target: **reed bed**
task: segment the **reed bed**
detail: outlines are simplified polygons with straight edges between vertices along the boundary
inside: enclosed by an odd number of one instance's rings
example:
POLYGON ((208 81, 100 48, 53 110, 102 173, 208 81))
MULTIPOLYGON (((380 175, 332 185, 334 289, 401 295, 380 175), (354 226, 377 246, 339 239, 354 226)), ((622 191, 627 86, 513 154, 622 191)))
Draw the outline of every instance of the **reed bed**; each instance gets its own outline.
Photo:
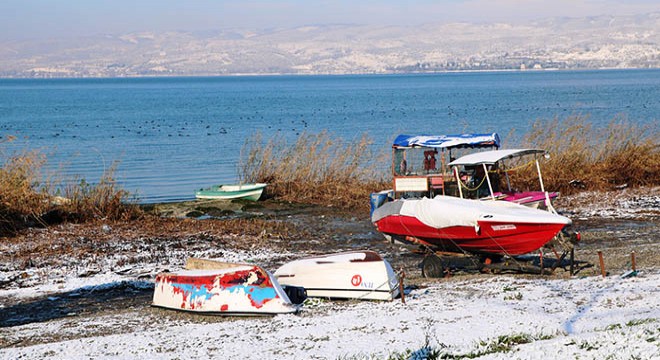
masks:
MULTIPOLYGON (((657 123, 642 127, 621 119, 615 119, 603 128, 597 128, 590 124, 587 117, 572 116, 564 119, 554 119, 550 121, 536 121, 529 132, 523 138, 523 146, 546 149, 551 157, 542 162, 543 174, 546 189, 570 194, 585 190, 602 191, 633 187, 655 186, 660 185, 660 145, 658 141, 659 133, 657 123)), ((532 184, 536 182, 536 169, 530 167, 526 172, 527 183, 532 184)))
POLYGON ((92 184, 82 180, 76 184, 57 188, 52 180, 43 180, 41 170, 46 161, 45 156, 37 151, 29 152, 7 157, 4 163, 0 167, 0 237, 13 235, 22 228, 33 226, 46 226, 52 223, 68 220, 81 222, 97 218, 116 220, 134 218, 140 216, 142 212, 138 206, 129 200, 129 194, 118 187, 112 176, 114 168, 104 174, 98 183, 92 184))
MULTIPOLYGON (((241 180, 247 182, 269 182, 268 195, 287 201, 330 205, 353 209, 368 209, 370 192, 391 188, 391 176, 382 167, 390 163, 390 154, 375 154, 369 149, 373 141, 365 134, 359 140, 345 142, 331 138, 326 131, 316 134, 302 133, 291 146, 284 139, 274 137, 263 144, 261 136, 243 147, 239 171, 241 180)), ((660 186, 660 149, 658 128, 657 124, 641 127, 617 118, 604 128, 596 128, 589 123, 587 117, 573 116, 564 119, 539 120, 534 123, 530 131, 522 136, 520 146, 546 149, 550 157, 541 161, 544 184, 547 190, 570 194, 585 190, 604 191, 629 187, 660 186)), ((515 176, 516 182, 521 188, 538 189, 538 180, 536 168, 530 164, 519 168, 515 176)))
POLYGON ((40 215, 48 210, 48 189, 39 182, 40 176, 39 170, 45 161, 44 157, 35 151, 14 157, 9 158, 0 168, 0 234, 13 231, 19 227, 21 223, 38 220, 40 215))
POLYGON ((391 186, 381 169, 390 160, 383 154, 374 154, 371 148, 372 140, 365 134, 353 141, 344 141, 331 137, 327 130, 317 134, 303 133, 290 146, 284 138, 274 137, 264 143, 260 134, 256 136, 257 140, 245 144, 241 151, 239 167, 239 176, 242 182, 268 182, 267 196, 275 196, 284 201, 299 202, 357 209, 369 209, 369 193, 391 186))
POLYGON ((130 200, 131 194, 118 186, 113 176, 116 170, 117 163, 114 163, 109 170, 105 171, 97 183, 92 184, 83 179, 74 184, 69 184, 65 185, 63 190, 64 198, 59 204, 64 212, 75 219, 86 220, 92 218, 102 218, 110 220, 128 220, 142 216, 142 211, 135 201, 130 200))

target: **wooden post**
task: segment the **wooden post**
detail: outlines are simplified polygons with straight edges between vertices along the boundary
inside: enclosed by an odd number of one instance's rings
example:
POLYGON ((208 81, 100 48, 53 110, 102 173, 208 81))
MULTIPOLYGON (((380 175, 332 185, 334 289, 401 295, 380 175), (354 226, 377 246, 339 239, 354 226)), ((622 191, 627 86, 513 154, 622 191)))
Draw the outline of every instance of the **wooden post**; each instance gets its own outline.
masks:
POLYGON ((598 253, 600 266, 602 277, 604 278, 606 277, 606 273, 603 256, 602 251, 598 250, 598 253))
POLYGON ((571 248, 570 253, 570 276, 573 276, 574 274, 574 248, 571 248))
POLYGON ((632 271, 636 272, 636 264, 635 251, 632 251, 631 253, 631 257, 632 271))
POLYGON ((401 273, 399 281, 399 288, 401 300, 404 305, 405 303, 404 284, 405 273, 406 272, 401 269, 401 273))
POLYGON ((544 256, 542 248, 540 251, 540 274, 543 275, 544 271, 544 256))

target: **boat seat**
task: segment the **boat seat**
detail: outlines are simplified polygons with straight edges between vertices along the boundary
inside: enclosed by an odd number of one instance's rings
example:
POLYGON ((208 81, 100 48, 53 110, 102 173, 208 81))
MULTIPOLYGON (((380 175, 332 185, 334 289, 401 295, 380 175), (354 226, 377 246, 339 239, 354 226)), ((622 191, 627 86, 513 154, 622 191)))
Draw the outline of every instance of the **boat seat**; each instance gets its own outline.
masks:
POLYGON ((438 194, 443 194, 444 196, 444 177, 442 176, 433 176, 429 178, 430 185, 429 187, 433 194, 433 195, 438 194))

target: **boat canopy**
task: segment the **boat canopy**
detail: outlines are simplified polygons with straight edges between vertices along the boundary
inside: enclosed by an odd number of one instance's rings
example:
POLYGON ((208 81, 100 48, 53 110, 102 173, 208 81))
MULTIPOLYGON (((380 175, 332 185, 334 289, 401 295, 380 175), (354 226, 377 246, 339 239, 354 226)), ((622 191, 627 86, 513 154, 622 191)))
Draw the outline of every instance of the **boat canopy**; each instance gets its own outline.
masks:
POLYGON ((500 139, 498 133, 491 133, 489 134, 470 134, 448 135, 400 135, 396 137, 392 147, 397 149, 419 147, 444 148, 446 149, 455 148, 495 147, 500 148, 500 139))
POLYGON ((539 149, 508 149, 504 150, 498 150, 479 152, 466 155, 459 158, 449 163, 448 166, 456 166, 461 165, 465 166, 485 164, 494 164, 497 162, 502 160, 534 154, 545 154, 545 150, 539 149))

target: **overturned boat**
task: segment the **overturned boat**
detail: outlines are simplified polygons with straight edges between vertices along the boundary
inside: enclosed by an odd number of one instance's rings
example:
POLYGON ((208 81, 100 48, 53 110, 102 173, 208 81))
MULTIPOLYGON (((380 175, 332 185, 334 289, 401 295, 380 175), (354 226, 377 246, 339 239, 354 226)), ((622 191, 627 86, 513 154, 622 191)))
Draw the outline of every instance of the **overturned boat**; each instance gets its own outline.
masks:
POLYGON ((334 298, 341 299, 392 300, 399 295, 399 280, 390 264, 377 253, 373 251, 352 251, 306 258, 293 261, 285 264, 275 271, 274 275, 279 283, 283 285, 297 286, 305 288, 308 297, 334 298))
POLYGON ((372 212, 372 221, 380 232, 390 237, 394 240, 425 245, 437 249, 448 251, 503 255, 520 255, 537 250, 554 238, 561 230, 573 223, 570 219, 554 213, 504 201, 483 201, 439 195, 431 199, 427 198, 398 199, 384 202, 372 212))
POLYGON ((153 306, 186 311, 224 315, 270 315, 290 313, 294 313, 299 310, 298 306, 294 305, 280 285, 269 272, 256 265, 228 263, 201 259, 189 259, 184 270, 173 273, 167 272, 161 273, 156 276, 153 300, 153 306))

